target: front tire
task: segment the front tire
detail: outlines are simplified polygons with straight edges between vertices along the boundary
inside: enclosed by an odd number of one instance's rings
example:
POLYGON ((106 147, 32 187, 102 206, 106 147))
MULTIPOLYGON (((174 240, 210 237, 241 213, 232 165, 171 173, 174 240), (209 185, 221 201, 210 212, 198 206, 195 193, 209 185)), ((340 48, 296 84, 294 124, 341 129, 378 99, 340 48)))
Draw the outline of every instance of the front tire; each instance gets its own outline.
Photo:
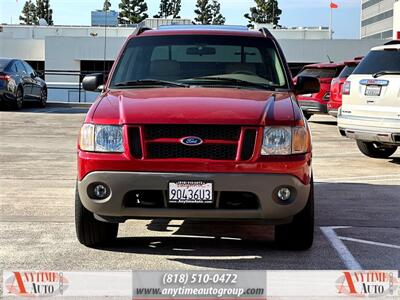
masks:
POLYGON ((383 146, 382 144, 373 142, 365 142, 358 140, 357 141, 357 145, 360 151, 365 155, 372 158, 381 158, 383 159, 388 158, 396 152, 397 148, 396 146, 383 146))
POLYGON ((311 185, 310 192, 307 204, 303 210, 299 213, 293 217, 293 221, 288 224, 279 225, 275 227, 275 241, 280 248, 286 250, 307 250, 312 247, 314 236, 314 185, 312 180, 310 184, 311 185))
POLYGON ((18 87, 17 90, 15 98, 15 102, 12 103, 12 109, 19 110, 21 110, 23 105, 24 100, 24 96, 22 87, 18 87))
POLYGON ((40 97, 39 104, 41 108, 45 108, 47 103, 47 99, 48 95, 46 87, 45 89, 44 87, 41 91, 40 97))
POLYGON ((88 210, 82 205, 77 188, 76 187, 75 204, 75 219, 76 231, 77 237, 80 243, 86 246, 91 247, 106 245, 110 243, 116 239, 118 231, 119 223, 107 223, 96 220, 92 212, 88 210))

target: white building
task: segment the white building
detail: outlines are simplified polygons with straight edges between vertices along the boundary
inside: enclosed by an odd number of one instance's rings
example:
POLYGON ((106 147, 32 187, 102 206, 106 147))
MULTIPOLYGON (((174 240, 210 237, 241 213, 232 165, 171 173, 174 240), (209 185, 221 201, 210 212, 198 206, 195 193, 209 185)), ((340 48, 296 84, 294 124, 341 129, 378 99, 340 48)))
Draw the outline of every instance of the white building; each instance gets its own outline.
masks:
POLYGON ((393 39, 397 39, 400 40, 400 0, 396 0, 395 4, 394 5, 394 15, 393 22, 394 20, 393 27, 393 39))
POLYGON ((392 39, 393 35, 394 11, 394 4, 396 0, 361 0, 361 39, 392 39))
MULTIPOLYGON (((107 27, 61 26, 48 26, 0 25, 0 57, 12 57, 26 60, 37 70, 45 70, 46 78, 49 88, 49 98, 61 98, 65 101, 93 101, 93 95, 78 91, 80 73, 101 72, 110 68, 124 41, 136 29, 132 27, 107 27)), ((335 61, 340 61, 363 55, 373 46, 382 44, 382 40, 329 40, 329 28, 286 28, 270 30, 278 39, 292 68, 296 72, 303 64, 325 61, 329 58, 335 61)), ((150 19, 145 21, 146 26, 154 28, 161 24, 181 23, 190 24, 191 20, 179 19, 174 20, 162 19, 150 19)))

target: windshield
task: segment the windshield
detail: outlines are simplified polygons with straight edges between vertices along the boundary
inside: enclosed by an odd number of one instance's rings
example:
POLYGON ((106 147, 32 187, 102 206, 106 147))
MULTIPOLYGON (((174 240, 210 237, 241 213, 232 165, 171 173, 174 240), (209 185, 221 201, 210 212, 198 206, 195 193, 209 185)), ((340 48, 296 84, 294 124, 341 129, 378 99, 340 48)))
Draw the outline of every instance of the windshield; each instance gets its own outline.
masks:
POLYGON ((306 68, 298 75, 301 76, 310 76, 320 78, 332 78, 336 77, 337 71, 337 69, 333 68, 306 68))
POLYGON ((374 74, 383 71, 400 71, 400 51, 396 50, 375 51, 371 51, 359 65, 352 74, 374 74))
POLYGON ((283 88, 287 87, 285 73, 272 41, 262 38, 224 36, 205 36, 199 35, 185 36, 173 36, 141 37, 130 40, 119 61, 111 81, 110 88, 132 87, 128 83, 144 80, 156 80, 208 86, 238 85, 250 88, 259 88, 263 85, 271 87, 278 87, 283 88))

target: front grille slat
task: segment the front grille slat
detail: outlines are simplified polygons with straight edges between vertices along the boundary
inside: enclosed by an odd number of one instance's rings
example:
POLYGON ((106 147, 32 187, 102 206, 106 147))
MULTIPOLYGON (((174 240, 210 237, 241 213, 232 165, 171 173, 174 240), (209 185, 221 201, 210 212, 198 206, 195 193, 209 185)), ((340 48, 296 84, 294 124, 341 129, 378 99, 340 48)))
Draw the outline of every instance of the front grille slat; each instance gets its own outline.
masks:
POLYGON ((154 144, 149 143, 147 147, 148 158, 152 159, 193 158, 211 159, 218 160, 234 160, 236 156, 237 148, 237 144, 204 144, 194 147, 190 147, 180 144, 152 143, 154 144))

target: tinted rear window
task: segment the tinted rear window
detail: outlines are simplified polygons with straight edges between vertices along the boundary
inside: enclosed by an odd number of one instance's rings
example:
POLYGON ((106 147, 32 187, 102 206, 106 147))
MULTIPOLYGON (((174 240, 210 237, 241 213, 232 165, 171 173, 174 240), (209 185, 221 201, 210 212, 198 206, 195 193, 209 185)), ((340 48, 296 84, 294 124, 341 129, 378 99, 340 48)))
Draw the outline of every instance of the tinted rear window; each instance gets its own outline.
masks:
POLYGON ((352 74, 374 74, 381 71, 400 71, 400 51, 394 50, 395 51, 390 51, 384 50, 386 51, 371 51, 359 65, 352 74))
POLYGON ((304 69, 299 75, 304 76, 310 76, 320 78, 333 78, 337 76, 337 69, 333 68, 306 68, 308 69, 304 69))
POLYGON ((342 71, 339 76, 339 78, 346 78, 350 76, 354 71, 356 67, 356 65, 347 66, 349 65, 347 65, 342 71))
POLYGON ((9 64, 10 60, 0 59, 0 71, 4 71, 5 67, 9 64))

